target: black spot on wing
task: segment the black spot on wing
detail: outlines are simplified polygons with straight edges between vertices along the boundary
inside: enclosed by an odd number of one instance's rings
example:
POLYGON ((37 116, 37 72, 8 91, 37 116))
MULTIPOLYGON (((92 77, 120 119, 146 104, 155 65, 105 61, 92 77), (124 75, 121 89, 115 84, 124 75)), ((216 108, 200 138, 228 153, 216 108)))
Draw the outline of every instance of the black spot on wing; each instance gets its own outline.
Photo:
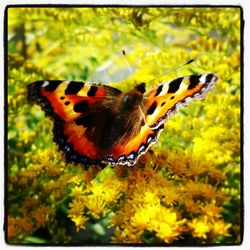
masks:
POLYGON ((67 107, 70 103, 70 101, 67 101, 64 103, 67 107))
POLYGON ((155 96, 158 96, 161 92, 163 88, 163 85, 159 85, 156 92, 155 96))
POLYGON ((59 80, 54 80, 56 81, 49 81, 49 84, 45 87, 46 91, 51 92, 55 91, 56 89, 63 81, 59 80))
POLYGON ((88 96, 90 97, 95 96, 96 92, 97 92, 98 88, 97 86, 91 86, 88 92, 87 93, 88 96))
POLYGON ((86 100, 82 100, 84 101, 81 101, 75 104, 73 108, 74 111, 78 113, 80 113, 85 112, 88 106, 88 102, 86 100))
POLYGON ((83 82, 79 82, 71 81, 68 85, 66 89, 65 90, 65 94, 76 94, 81 90, 84 85, 84 83, 83 82))
POLYGON ((201 75, 191 75, 189 79, 190 83, 187 89, 189 90, 194 88, 200 83, 200 79, 201 75))
POLYGON ((183 79, 183 77, 179 78, 178 78, 170 82, 169 85, 168 93, 173 93, 177 92, 183 79))
POLYGON ((147 112, 147 115, 152 115, 154 112, 157 106, 157 104, 155 101, 150 107, 147 112))
POLYGON ((165 105, 166 103, 167 102, 162 102, 161 105, 161 107, 165 105))
POLYGON ((161 124, 156 131, 157 133, 162 129, 164 129, 164 124, 161 124))
POLYGON ((79 118, 75 120, 75 123, 78 125, 83 125, 84 127, 88 127, 90 126, 92 122, 92 118, 89 116, 86 116, 79 118))
POLYGON ((206 83, 211 82, 212 79, 214 75, 212 74, 208 74, 206 77, 206 82, 205 80, 206 83))

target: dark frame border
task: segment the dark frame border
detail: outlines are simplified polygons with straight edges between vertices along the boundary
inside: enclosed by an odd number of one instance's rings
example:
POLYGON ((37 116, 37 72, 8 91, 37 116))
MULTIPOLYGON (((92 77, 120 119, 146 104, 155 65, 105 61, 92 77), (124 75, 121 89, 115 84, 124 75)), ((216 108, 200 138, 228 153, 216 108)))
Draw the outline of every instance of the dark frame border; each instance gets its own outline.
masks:
POLYGON ((4 12, 4 33, 3 37, 4 51, 4 224, 3 226, 5 238, 5 243, 9 245, 22 246, 86 246, 127 246, 140 247, 159 246, 165 247, 169 246, 184 247, 197 247, 220 246, 236 246, 242 244, 244 237, 244 175, 243 177, 244 171, 244 121, 244 30, 245 22, 243 14, 243 8, 239 5, 211 5, 207 4, 187 5, 179 4, 181 5, 148 5, 116 4, 97 4, 99 5, 87 4, 17 4, 6 5, 4 12), (240 50, 241 72, 240 78, 241 80, 240 99, 241 113, 240 117, 241 127, 240 141, 241 145, 240 153, 241 161, 240 165, 241 173, 241 218, 240 225, 241 239, 240 243, 232 244, 207 244, 201 245, 187 244, 183 245, 175 244, 124 244, 102 244, 98 245, 73 243, 64 244, 60 243, 59 244, 51 243, 12 243, 8 242, 8 236, 7 231, 8 225, 7 221, 8 211, 8 149, 7 145, 8 143, 8 99, 7 101, 8 93, 8 8, 27 8, 29 7, 38 8, 96 8, 108 7, 123 8, 141 8, 145 7, 158 8, 165 8, 163 7, 174 8, 178 7, 181 8, 240 8, 240 19, 241 23, 240 34, 240 50))

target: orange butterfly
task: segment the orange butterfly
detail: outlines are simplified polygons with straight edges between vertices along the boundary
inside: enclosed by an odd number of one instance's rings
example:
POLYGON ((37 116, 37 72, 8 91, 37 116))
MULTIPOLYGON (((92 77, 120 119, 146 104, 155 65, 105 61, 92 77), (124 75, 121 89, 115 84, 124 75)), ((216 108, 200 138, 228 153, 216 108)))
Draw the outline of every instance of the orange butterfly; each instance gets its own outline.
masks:
POLYGON ((29 98, 39 104, 45 112, 54 122, 53 135, 54 133, 54 140, 65 154, 67 161, 84 164, 126 164, 131 166, 135 164, 139 157, 148 150, 151 145, 155 143, 166 122, 170 116, 176 113, 180 107, 185 106, 192 100, 200 99, 204 98, 218 80, 217 74, 209 73, 194 75, 182 77, 161 84, 146 92, 145 87, 145 83, 141 83, 129 92, 124 93, 117 89, 112 87, 90 83, 58 80, 54 81, 38 81, 33 83, 28 86, 28 94, 29 98))

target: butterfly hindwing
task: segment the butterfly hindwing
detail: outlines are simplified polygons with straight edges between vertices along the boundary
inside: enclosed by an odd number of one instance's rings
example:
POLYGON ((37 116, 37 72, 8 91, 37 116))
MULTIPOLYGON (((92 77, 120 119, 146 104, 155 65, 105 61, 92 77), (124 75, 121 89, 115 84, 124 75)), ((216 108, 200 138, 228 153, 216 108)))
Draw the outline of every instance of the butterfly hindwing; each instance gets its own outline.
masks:
POLYGON ((144 101, 146 109, 146 121, 148 125, 153 128, 157 127, 166 122, 170 116, 176 113, 180 107, 185 106, 192 100, 201 99, 205 97, 207 93, 214 85, 217 82, 218 78, 215 74, 211 73, 206 73, 208 74, 193 75, 185 77, 181 77, 161 84, 151 90, 145 94, 145 101, 144 101))
POLYGON ((132 138, 128 140, 126 140, 122 143, 118 143, 116 144, 105 158, 106 163, 117 164, 126 164, 131 166, 134 165, 138 158, 147 151, 150 146, 155 143, 160 133, 163 129, 165 125, 162 125, 156 129, 153 129, 147 126, 143 126, 138 134, 137 134, 132 138))
POLYGON ((102 159, 102 149, 94 145, 93 141, 87 138, 86 133, 86 128, 76 125, 73 121, 65 124, 61 123, 55 123, 53 128, 54 140, 58 145, 60 150, 64 151, 65 157, 67 162, 72 162, 84 164, 88 165, 96 163, 96 164, 100 164, 102 159))

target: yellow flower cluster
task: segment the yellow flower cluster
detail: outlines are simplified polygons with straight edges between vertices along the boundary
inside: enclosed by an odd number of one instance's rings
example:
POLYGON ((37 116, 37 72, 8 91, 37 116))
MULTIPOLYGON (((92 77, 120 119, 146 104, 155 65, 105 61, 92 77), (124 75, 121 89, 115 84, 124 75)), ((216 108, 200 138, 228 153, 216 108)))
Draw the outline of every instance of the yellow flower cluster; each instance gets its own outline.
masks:
POLYGON ((56 206, 61 203, 61 197, 67 194, 67 183, 72 175, 70 172, 64 170, 65 165, 64 162, 55 155, 54 151, 56 152, 56 146, 53 151, 49 150, 36 150, 36 152, 28 152, 23 156, 26 160, 26 166, 16 163, 12 166, 10 170, 8 191, 11 198, 9 202, 8 229, 8 236, 10 240, 14 239, 15 241, 19 242, 26 238, 28 235, 32 235, 37 229, 46 227, 51 223, 51 219, 54 218, 56 206))
MULTIPOLYGON (((115 242, 140 243, 144 242, 144 233, 149 232, 160 240, 170 243, 175 241, 184 237, 185 233, 191 233, 194 238, 204 238, 208 240, 212 240, 221 235, 228 236, 231 223, 226 223, 221 219, 223 210, 221 206, 227 199, 223 192, 208 183, 204 183, 202 175, 209 171, 213 177, 212 181, 218 181, 224 177, 216 175, 215 169, 204 168, 197 172, 199 167, 198 162, 194 165, 189 160, 190 166, 185 158, 175 162, 172 156, 164 160, 168 172, 164 171, 157 172, 152 169, 152 164, 142 169, 135 167, 129 171, 127 189, 128 198, 122 202, 119 210, 114 216, 111 223, 116 226, 115 235, 112 240, 115 242), (182 171, 177 171, 178 164, 181 165, 182 171), (194 218, 190 220, 186 219, 187 214, 194 218)), ((165 157, 163 155, 158 155, 157 159, 165 157)), ((209 182, 207 177, 206 182, 209 182)))
POLYGON ((138 243, 143 242, 141 238, 146 230, 147 231, 155 234, 159 238, 163 240, 167 243, 171 242, 179 237, 183 230, 183 225, 186 219, 181 219, 177 211, 171 205, 177 201, 179 197, 178 189, 173 186, 165 179, 148 167, 144 169, 135 169, 129 171, 128 182, 126 193, 129 194, 127 199, 121 203, 120 209, 114 216, 112 220, 112 224, 116 225, 115 234, 113 238, 113 242, 138 243), (172 197, 168 196, 166 191, 167 189, 172 190, 168 193, 171 193, 172 197))
POLYGON ((228 232, 228 230, 231 226, 231 224, 224 224, 226 223, 222 220, 212 220, 209 222, 207 217, 205 216, 201 218, 195 218, 191 221, 190 221, 188 225, 191 230, 194 237, 197 237, 206 239, 208 236, 209 233, 210 237, 215 237, 219 235, 230 236, 230 235, 228 232))
POLYGON ((240 34, 240 8, 177 7, 157 8, 15 8, 9 7, 8 12, 8 158, 8 192, 7 236, 9 243, 80 243, 84 245, 91 243, 97 244, 108 243, 191 244, 235 244, 241 242, 241 223, 240 136, 241 132, 240 115, 241 89, 240 76, 241 65, 240 34), (65 164, 63 156, 53 142, 52 123, 36 105, 32 106, 27 101, 26 85, 37 80, 58 79, 100 81, 126 91, 141 82, 146 82, 147 89, 163 81, 186 75, 203 73, 215 72, 220 78, 213 91, 208 94, 205 101, 195 101, 168 120, 157 144, 141 157, 135 167, 121 166, 110 167, 90 166, 88 168, 72 164, 65 164), (132 67, 130 75, 121 52, 123 48, 132 67), (182 66, 191 59, 195 59, 193 63, 182 66))
POLYGON ((77 230, 85 227, 85 224, 88 218, 86 216, 92 217, 95 219, 99 219, 100 217, 104 217, 111 212, 113 207, 117 202, 121 196, 124 189, 126 185, 126 182, 119 181, 118 179, 113 179, 111 175, 103 180, 93 180, 86 185, 86 182, 76 177, 72 177, 70 181, 69 181, 72 185, 71 194, 73 201, 69 205, 70 208, 68 212, 68 215, 76 225, 77 230))

